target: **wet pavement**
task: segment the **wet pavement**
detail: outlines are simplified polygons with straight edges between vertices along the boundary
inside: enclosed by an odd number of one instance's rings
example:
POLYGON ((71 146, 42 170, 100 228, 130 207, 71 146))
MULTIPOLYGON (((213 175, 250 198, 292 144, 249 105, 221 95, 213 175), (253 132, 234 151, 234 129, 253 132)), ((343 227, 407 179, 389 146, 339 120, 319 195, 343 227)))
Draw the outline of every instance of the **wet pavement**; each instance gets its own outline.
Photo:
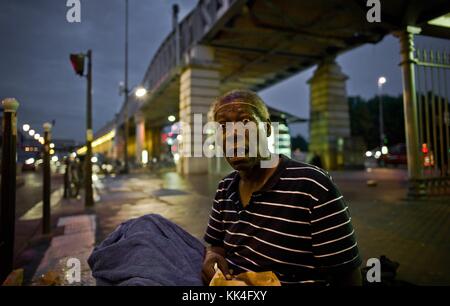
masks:
MULTIPOLYGON (((440 199, 413 201, 405 201, 406 171, 402 169, 375 169, 370 172, 366 170, 354 171, 331 172, 333 179, 340 189, 348 203, 356 233, 361 254, 365 263, 368 258, 385 255, 392 260, 399 262, 398 279, 420 285, 450 285, 450 265, 447 259, 450 254, 450 206, 448 200, 440 199), (377 185, 373 187, 367 185, 367 180, 377 180, 377 185)), ((183 177, 173 172, 166 172, 158 175, 142 172, 138 173, 94 179, 98 198, 94 208, 87 211, 83 208, 82 200, 64 200, 54 209, 55 217, 73 215, 96 214, 96 243, 100 242, 121 223, 129 219, 152 213, 159 214, 179 225, 196 237, 202 239, 209 215, 216 186, 222 176, 212 175, 203 175, 183 177)))

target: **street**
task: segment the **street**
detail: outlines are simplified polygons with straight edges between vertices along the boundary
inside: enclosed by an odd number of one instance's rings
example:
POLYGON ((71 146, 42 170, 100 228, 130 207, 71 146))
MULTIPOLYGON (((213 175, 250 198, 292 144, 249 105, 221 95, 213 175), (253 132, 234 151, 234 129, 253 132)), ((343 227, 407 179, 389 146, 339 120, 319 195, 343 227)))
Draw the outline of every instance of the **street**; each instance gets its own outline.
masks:
MULTIPOLYGON (((405 201, 405 185, 406 171, 402 169, 374 169, 370 171, 345 171, 331 172, 333 179, 343 194, 349 206, 364 266, 368 258, 385 255, 390 259, 400 263, 397 278, 410 284, 431 285, 442 285, 450 282, 450 266, 447 259, 450 251, 449 225, 450 208, 445 201, 435 199, 419 201, 405 201), (367 185, 367 179, 376 179, 378 183, 375 187, 367 185)), ((128 219, 152 213, 159 214, 181 226, 197 238, 202 240, 210 212, 216 185, 221 178, 210 175, 202 175, 182 177, 174 172, 166 172, 157 175, 140 171, 140 173, 102 178, 94 180, 99 199, 90 213, 94 212, 97 217, 97 226, 96 245, 106 238, 115 228, 128 219)), ((64 200, 58 210, 71 209, 72 215, 84 212, 82 201, 64 200), (77 205, 78 211, 74 210, 77 205)))

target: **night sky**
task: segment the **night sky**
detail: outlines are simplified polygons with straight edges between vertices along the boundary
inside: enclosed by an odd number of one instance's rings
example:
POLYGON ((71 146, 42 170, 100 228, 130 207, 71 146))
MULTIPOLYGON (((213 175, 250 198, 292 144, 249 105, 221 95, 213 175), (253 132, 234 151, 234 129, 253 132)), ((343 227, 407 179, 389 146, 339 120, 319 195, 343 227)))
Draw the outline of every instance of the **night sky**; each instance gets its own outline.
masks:
MULTIPOLYGON (((18 114, 19 124, 28 123, 40 132, 44 121, 57 120, 52 134, 54 138, 82 141, 85 133, 86 81, 73 73, 69 60, 69 53, 85 52, 90 47, 93 51, 93 125, 96 130, 113 118, 123 101, 123 96, 119 96, 118 85, 124 78, 124 0, 81 0, 81 23, 67 23, 66 18, 66 0, 0 0, 0 98, 15 97, 20 103, 18 114)), ((173 3, 179 3, 181 20, 196 4, 197 0, 130 0, 129 13, 130 18, 129 31, 129 87, 141 83, 152 56, 171 29, 171 8, 173 3)), ((369 98, 377 94, 377 79, 382 74, 388 79, 384 87, 384 93, 395 95, 401 94, 401 83, 399 45, 395 37, 389 36, 376 45, 367 45, 338 56, 338 61, 349 78, 347 85, 348 94, 369 98)), ((310 69, 261 92, 262 97, 269 105, 305 118, 309 118, 309 90, 306 82, 312 75, 314 69, 310 69)), ((448 41, 418 37, 416 45, 442 49, 450 47, 448 41)), ((293 127, 293 134, 300 133, 307 137, 307 123, 293 127)))

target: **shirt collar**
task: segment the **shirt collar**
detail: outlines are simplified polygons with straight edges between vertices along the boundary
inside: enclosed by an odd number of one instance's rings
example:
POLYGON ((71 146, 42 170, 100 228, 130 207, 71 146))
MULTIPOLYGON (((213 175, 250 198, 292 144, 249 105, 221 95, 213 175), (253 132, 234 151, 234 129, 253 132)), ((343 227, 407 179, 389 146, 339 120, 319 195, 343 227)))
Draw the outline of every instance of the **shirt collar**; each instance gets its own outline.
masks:
MULTIPOLYGON (((277 167, 275 171, 264 185, 259 191, 254 192, 254 196, 260 194, 271 189, 275 186, 286 167, 286 164, 289 158, 283 154, 279 154, 279 158, 280 160, 277 167)), ((234 175, 226 193, 226 198, 236 201, 239 200, 238 196, 239 184, 240 176, 238 171, 235 171, 234 175)))

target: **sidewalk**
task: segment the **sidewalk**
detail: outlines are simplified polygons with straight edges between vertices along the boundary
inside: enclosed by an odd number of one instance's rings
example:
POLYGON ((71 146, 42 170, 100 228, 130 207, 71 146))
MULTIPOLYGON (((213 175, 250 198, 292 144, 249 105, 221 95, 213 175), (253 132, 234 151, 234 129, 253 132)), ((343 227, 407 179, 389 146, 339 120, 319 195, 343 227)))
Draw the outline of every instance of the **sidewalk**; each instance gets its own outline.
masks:
MULTIPOLYGON (((364 264, 368 258, 384 255, 400 263, 398 278, 411 283, 422 285, 450 285, 450 264, 448 260, 450 253, 450 207, 445 200, 414 201, 404 201, 405 175, 404 170, 383 170, 370 172, 352 171, 330 173, 346 198, 350 210, 364 264), (366 183, 367 179, 376 179, 378 183, 377 187, 368 187, 366 183)), ((179 225, 196 237, 202 239, 209 215, 215 190, 220 177, 210 176, 195 176, 184 178, 174 173, 169 172, 157 176, 149 173, 141 173, 104 178, 95 182, 99 200, 92 209, 84 210, 83 200, 63 200, 54 210, 54 224, 65 222, 61 218, 65 216, 82 215, 84 219, 96 215, 96 229, 95 242, 99 243, 121 223, 129 219, 152 213, 160 214, 179 225)), ((78 239, 89 240, 82 236, 71 235, 71 231, 66 228, 57 227, 52 241, 47 243, 47 251, 40 263, 37 275, 45 273, 44 269, 53 269, 44 263, 56 263, 56 270, 61 271, 61 261, 51 258, 52 253, 57 258, 77 257, 79 248, 84 250, 82 258, 86 258, 89 248, 89 243, 76 247, 78 239), (62 254, 58 254, 58 246, 73 240, 74 247, 66 250, 62 254)), ((81 284, 86 285, 93 284, 86 262, 81 260, 83 274, 81 284)))

